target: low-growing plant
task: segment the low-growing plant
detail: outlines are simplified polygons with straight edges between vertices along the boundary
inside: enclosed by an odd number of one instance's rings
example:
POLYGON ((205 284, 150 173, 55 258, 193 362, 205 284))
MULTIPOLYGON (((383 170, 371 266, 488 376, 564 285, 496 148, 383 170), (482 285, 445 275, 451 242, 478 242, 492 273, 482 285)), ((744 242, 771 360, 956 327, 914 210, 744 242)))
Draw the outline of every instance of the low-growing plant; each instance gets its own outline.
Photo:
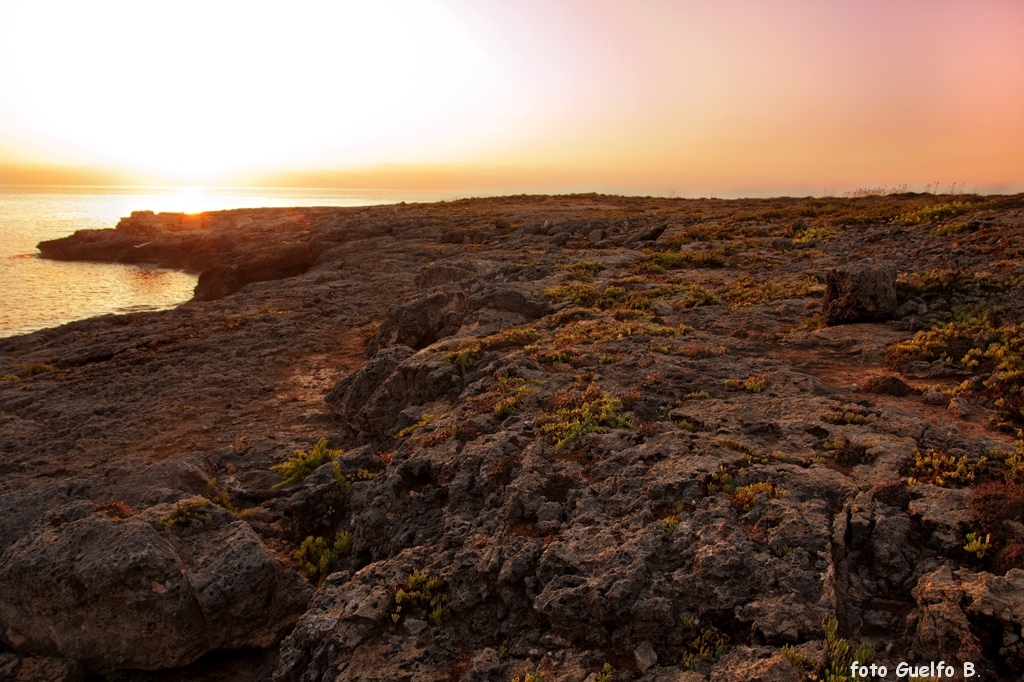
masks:
MULTIPOLYGON (((693 669, 697 659, 713 664, 721 660, 728 650, 729 636, 717 630, 713 627, 700 628, 698 635, 687 645, 688 651, 681 656, 680 667, 689 670, 693 669)), ((685 628, 690 623, 689 629, 697 629, 695 618, 683 623, 685 628)))
POLYGON ((348 554, 351 550, 353 538, 352 533, 348 531, 340 531, 332 538, 308 536, 293 555, 300 573, 312 583, 320 587, 342 555, 348 554))
POLYGON ((994 277, 960 270, 947 269, 943 270, 932 270, 926 273, 916 273, 900 274, 896 284, 898 300, 904 301, 916 297, 928 300, 941 296, 947 298, 972 295, 986 295, 1003 291, 1007 288, 1008 283, 994 277))
POLYGON ((958 216, 971 210, 972 206, 970 202, 955 201, 931 203, 920 207, 906 213, 900 214, 893 219, 894 223, 905 225, 914 225, 931 222, 936 222, 958 216))
POLYGON ((284 480, 274 486, 278 488, 301 481, 318 468, 343 454, 343 449, 330 449, 326 446, 328 442, 326 438, 321 438, 313 447, 306 451, 296 450, 291 458, 279 464, 270 467, 270 470, 282 474, 284 480))
POLYGON ((404 438, 410 435, 416 431, 430 424, 439 417, 443 415, 443 413, 424 413, 416 423, 405 428, 396 433, 394 437, 396 439, 404 438))
POLYGON ((392 624, 398 625, 404 617, 410 616, 419 617, 439 626, 450 618, 449 603, 450 597, 446 583, 441 579, 415 569, 408 577, 405 583, 394 590, 389 615, 392 624))
POLYGON ((211 504, 208 499, 194 499, 185 500, 177 503, 168 514, 159 518, 159 522, 161 526, 168 530, 181 525, 189 525, 193 520, 203 522, 209 522, 212 518, 210 514, 202 510, 211 504))
POLYGON ((630 265, 635 273, 660 274, 670 269, 691 268, 721 268, 727 266, 728 262, 724 250, 720 248, 686 251, 650 251, 630 265))
POLYGON ((838 636, 838 621, 834 619, 828 619, 821 624, 826 637, 826 664, 822 672, 821 678, 822 682, 852 682, 869 679, 858 674, 852 674, 852 662, 857 661, 862 666, 869 664, 873 659, 875 654, 874 650, 870 645, 862 644, 853 649, 847 640, 838 636))
POLYGON ((131 508, 127 503, 119 500, 114 500, 109 502, 100 504, 93 504, 94 511, 100 512, 110 518, 117 519, 126 519, 136 514, 136 511, 131 508))
POLYGON ((603 263, 595 261, 579 261, 561 267, 566 273, 566 279, 584 282, 592 282, 596 274, 606 269, 606 267, 603 263))
POLYGON ((826 422, 837 425, 863 425, 871 422, 876 414, 858 405, 845 405, 839 402, 833 402, 828 411, 821 419, 826 422))
POLYGON ((758 280, 748 276, 742 276, 729 287, 725 294, 725 299, 735 307, 740 307, 773 302, 779 300, 807 296, 819 286, 817 279, 810 275, 801 280, 792 282, 785 282, 758 280))
POLYGON ((665 529, 666 533, 670 535, 674 533, 680 523, 680 519, 678 515, 673 514, 666 517, 662 519, 665 529))
POLYGON ((234 514, 243 518, 253 516, 257 512, 257 508, 239 509, 233 505, 227 492, 222 490, 217 487, 217 478, 212 478, 207 484, 202 494, 204 498, 234 514))
POLYGON ((525 399, 538 393, 541 382, 536 380, 528 381, 518 377, 512 377, 498 376, 496 384, 496 391, 500 397, 496 401, 492 411, 495 416, 503 418, 517 414, 525 399))
POLYGON ((31 377, 51 373, 56 371, 56 368, 48 364, 36 363, 37 364, 21 365, 16 368, 20 376, 31 377))
POLYGON ((724 380, 725 387, 734 390, 744 390, 751 393, 760 393, 770 384, 770 375, 753 375, 744 380, 736 379, 728 379, 724 380))
POLYGON ((634 422, 627 416, 620 413, 621 401, 600 389, 596 384, 591 384, 587 389, 568 405, 560 408, 553 414, 542 415, 540 421, 542 430, 553 437, 555 444, 555 451, 559 452, 567 445, 581 436, 591 433, 604 433, 615 428, 634 428, 634 422))
POLYGON ((689 309, 711 305, 717 305, 722 302, 709 291, 695 284, 693 284, 688 287, 683 295, 675 300, 672 304, 674 308, 683 309, 689 309))
POLYGON ((958 458, 943 451, 933 448, 924 453, 916 448, 913 450, 914 462, 908 477, 908 483, 924 482, 939 486, 954 484, 965 485, 975 480, 976 467, 983 464, 987 461, 987 457, 981 457, 977 464, 971 463, 966 455, 958 458))
POLYGON ((965 535, 966 543, 963 547, 964 551, 975 554, 978 559, 982 559, 991 545, 991 535, 987 533, 983 539, 978 533, 970 532, 965 535))
POLYGON ((724 447, 749 455, 757 454, 755 448, 743 442, 727 437, 717 437, 714 442, 718 447, 724 447))
POLYGON ((851 440, 842 434, 824 442, 823 446, 825 450, 834 451, 836 462, 843 466, 852 466, 867 463, 868 459, 867 452, 871 446, 867 444, 858 443, 851 440))
POLYGON ((720 465, 717 471, 711 474, 710 479, 706 486, 708 494, 711 495, 721 492, 731 494, 736 490, 736 486, 738 479, 744 476, 745 472, 742 468, 734 472, 730 471, 724 465, 720 465))
POLYGON ((762 494, 774 499, 780 499, 785 497, 785 491, 778 489, 770 482, 760 482, 736 488, 732 494, 733 503, 736 508, 745 513, 752 510, 754 501, 757 496, 762 494))

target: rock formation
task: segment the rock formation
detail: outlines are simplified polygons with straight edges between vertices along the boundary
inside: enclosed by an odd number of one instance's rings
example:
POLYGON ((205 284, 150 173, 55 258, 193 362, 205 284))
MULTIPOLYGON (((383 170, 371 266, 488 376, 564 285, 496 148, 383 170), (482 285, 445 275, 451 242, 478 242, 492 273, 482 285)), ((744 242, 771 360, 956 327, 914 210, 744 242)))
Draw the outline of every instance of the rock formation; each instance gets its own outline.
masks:
POLYGON ((983 679, 1012 680, 1024 672, 1024 473, 1016 347, 1020 340, 1024 197, 974 197, 933 213, 934 195, 823 200, 689 201, 581 195, 474 200, 432 205, 228 211, 193 216, 135 213, 112 230, 85 232, 41 247, 45 256, 151 262, 203 272, 195 299, 175 310, 96 318, 0 342, 0 677, 73 680, 113 674, 128 680, 506 680, 542 672, 547 680, 806 680, 849 665, 843 646, 895 669, 896 662, 970 661, 983 679), (906 217, 936 214, 940 224, 906 217))

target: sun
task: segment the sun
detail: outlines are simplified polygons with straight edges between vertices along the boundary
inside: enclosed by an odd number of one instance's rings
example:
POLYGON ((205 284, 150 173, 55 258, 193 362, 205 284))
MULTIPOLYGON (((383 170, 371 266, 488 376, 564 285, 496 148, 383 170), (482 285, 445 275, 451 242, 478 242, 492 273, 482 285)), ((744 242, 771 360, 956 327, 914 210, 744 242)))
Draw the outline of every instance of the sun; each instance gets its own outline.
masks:
POLYGON ((37 3, 20 3, 0 10, 0 111, 20 134, 87 163, 134 168, 189 184, 205 184, 229 172, 323 162, 336 165, 431 148, 432 130, 457 121, 496 93, 498 72, 483 40, 463 16, 444 3, 407 0, 386 3, 303 2, 286 11, 240 2, 199 3, 185 1, 176 3, 73 3, 56 13, 37 3))

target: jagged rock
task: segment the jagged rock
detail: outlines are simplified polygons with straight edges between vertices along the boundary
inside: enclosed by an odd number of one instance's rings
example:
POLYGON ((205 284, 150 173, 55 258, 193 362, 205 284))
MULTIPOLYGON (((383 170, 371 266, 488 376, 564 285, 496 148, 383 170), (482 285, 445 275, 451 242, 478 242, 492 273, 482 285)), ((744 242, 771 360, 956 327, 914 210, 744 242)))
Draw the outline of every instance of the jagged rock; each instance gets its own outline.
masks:
POLYGON ((461 293, 436 292, 393 307, 381 325, 379 333, 367 346, 367 356, 371 357, 379 351, 392 345, 403 345, 417 350, 425 347, 444 337, 457 331, 465 311, 466 296, 461 293))
POLYGON ((979 673, 984 675, 983 662, 987 660, 980 642, 973 633, 968 619, 960 606, 964 591, 959 580, 955 579, 948 566, 921 577, 913 591, 918 607, 912 653, 921 661, 951 661, 958 665, 966 661, 975 662, 979 667, 979 673))
POLYGON ((922 395, 922 401, 927 404, 932 405, 941 405, 946 404, 947 399, 945 395, 933 388, 925 391, 922 395))
POLYGON ((417 273, 415 280, 416 286, 420 288, 433 288, 456 282, 460 282, 476 274, 475 269, 460 264, 446 263, 432 263, 421 268, 417 273))
POLYGON ((631 235, 625 240, 624 245, 628 248, 632 248, 643 242, 652 242, 657 240, 667 230, 668 225, 664 223, 660 223, 646 227, 631 235))
POLYGON ((649 642, 642 642, 634 651, 634 655, 637 667, 642 674, 657 664, 658 660, 658 656, 649 642))
POLYGON ((380 386, 395 370, 402 361, 416 353, 412 348, 402 345, 393 345, 377 352, 363 368, 350 374, 337 382, 324 399, 337 413, 350 422, 364 409, 380 386))
POLYGON ((896 268, 891 266, 872 268, 855 268, 851 267, 829 270, 826 274, 826 290, 822 305, 822 309, 826 324, 831 325, 862 321, 875 321, 889 319, 897 305, 896 288, 896 268))
POLYGON ((376 354, 366 367, 338 382, 325 399, 349 425, 355 429, 389 439, 398 431, 417 420, 406 413, 408 408, 425 405, 443 397, 461 384, 461 373, 457 366, 443 359, 443 355, 427 351, 416 353, 406 346, 392 346, 376 354))
POLYGON ((154 508, 124 519, 108 517, 82 501, 60 512, 61 524, 46 522, 8 547, 0 558, 0 630, 14 650, 55 655, 80 661, 93 670, 122 668, 153 669, 182 666, 215 649, 270 646, 297 620, 312 593, 307 583, 269 554, 248 525, 223 509, 209 504, 202 509, 202 533, 187 524, 165 531, 157 519, 171 507, 154 508))
POLYGON ((215 300, 234 293, 247 284, 258 282, 288 278, 306 272, 317 259, 318 251, 309 243, 278 245, 270 249, 259 250, 240 256, 234 264, 224 265, 219 264, 201 273, 194 292, 194 300, 205 301, 215 300))
POLYGON ((962 419, 968 417, 971 411, 968 402, 962 398, 954 397, 949 402, 948 407, 948 411, 957 417, 962 419))

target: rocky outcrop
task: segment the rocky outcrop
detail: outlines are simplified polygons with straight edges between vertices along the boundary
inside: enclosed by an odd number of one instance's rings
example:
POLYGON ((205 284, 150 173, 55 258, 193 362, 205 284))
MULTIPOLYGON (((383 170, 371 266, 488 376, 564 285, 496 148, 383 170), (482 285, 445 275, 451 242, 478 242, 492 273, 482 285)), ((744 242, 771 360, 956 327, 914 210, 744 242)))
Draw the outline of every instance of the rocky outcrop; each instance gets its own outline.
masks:
POLYGON ((1008 325, 1024 316, 1015 248, 1009 208, 948 238, 930 225, 861 224, 804 237, 846 203, 672 201, 585 196, 362 208, 224 212, 195 218, 135 216, 101 239, 145 251, 154 237, 207 245, 222 270, 205 278, 233 294, 158 314, 103 317, 0 343, 0 676, 42 671, 56 679, 115 672, 129 680, 170 679, 505 681, 539 671, 552 681, 804 680, 833 664, 822 623, 834 618, 848 645, 871 644, 880 663, 970 657, 987 679, 1016 680, 1024 670, 1020 636, 1023 541, 1012 422, 982 390, 993 376, 958 364, 961 354, 889 362, 891 345, 912 338, 914 328, 946 325, 957 305, 999 306, 1008 325), (899 267, 922 300, 896 324, 871 322, 887 306, 889 268, 850 267, 853 254, 899 267), (307 246, 315 256, 307 270, 290 276, 258 258, 307 246), (935 271, 955 262, 956 296, 927 289, 935 271), (820 327, 822 295, 828 307, 865 323, 820 327), (813 207, 799 237, 780 247, 781 230, 813 207), (284 484, 278 464, 299 459, 307 477, 284 484), (181 524, 161 523, 181 501, 199 504, 181 524), (983 287, 962 274, 987 268, 1005 285, 983 287), (252 270, 285 278, 244 284, 247 257, 252 270), (727 255, 713 272, 688 253, 727 255), (971 407, 961 418, 948 411, 951 392, 971 407), (835 270, 833 290, 815 283, 835 270))
POLYGON ((828 270, 825 279, 826 288, 821 310, 827 324, 832 325, 854 322, 887 320, 893 313, 897 307, 896 282, 896 268, 892 266, 881 267, 850 267, 828 270))
POLYGON ((460 292, 437 292, 396 306, 389 311, 388 315, 382 323, 378 335, 367 345, 367 355, 371 357, 382 349, 398 344, 418 350, 426 347, 441 338, 454 334, 458 329, 465 312, 466 296, 460 292))
POLYGON ((292 624, 307 602, 311 590, 291 571, 269 555, 249 526, 222 509, 201 499, 205 506, 181 527, 163 530, 158 519, 172 507, 157 508, 123 519, 111 517, 86 502, 62 508, 55 517, 7 548, 0 560, 0 622, 7 645, 79 660, 92 669, 126 668, 155 669, 186 665, 210 650, 270 646, 292 624))

